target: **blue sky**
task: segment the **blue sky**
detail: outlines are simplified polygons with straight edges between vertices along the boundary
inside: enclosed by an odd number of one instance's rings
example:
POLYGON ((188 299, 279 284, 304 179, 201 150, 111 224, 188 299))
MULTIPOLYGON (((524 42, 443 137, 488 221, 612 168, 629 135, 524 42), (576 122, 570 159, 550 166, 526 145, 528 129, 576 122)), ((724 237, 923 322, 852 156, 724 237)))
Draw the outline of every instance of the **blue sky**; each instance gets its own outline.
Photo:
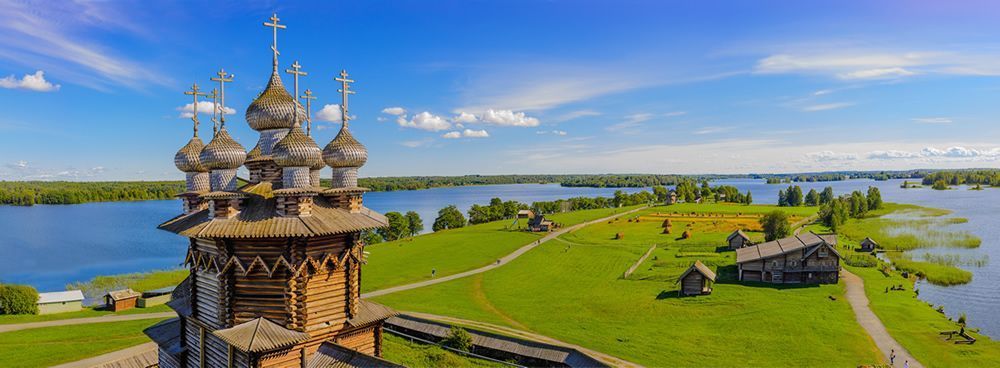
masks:
MULTIPOLYGON (((543 1, 167 2, 96 2, 0 1, 0 179, 81 180, 180 179, 171 156, 189 138, 190 120, 181 117, 191 82, 212 89, 209 79, 221 67, 237 76, 227 87, 230 132, 249 150, 258 136, 244 121, 242 112, 267 81, 271 65, 271 31, 261 25, 274 11, 289 28, 278 33, 281 69, 298 60, 308 74, 300 83, 315 92, 314 114, 340 102, 334 75, 345 68, 357 82, 351 102, 352 130, 371 152, 361 176, 557 173, 736 173, 1000 166, 1000 18, 997 4, 968 1, 959 5, 925 1, 834 2, 770 1, 678 2, 654 1, 543 1)), ((322 145, 332 139, 339 122, 317 122, 316 140, 322 145)), ((318 115, 336 121, 335 113, 318 115)))

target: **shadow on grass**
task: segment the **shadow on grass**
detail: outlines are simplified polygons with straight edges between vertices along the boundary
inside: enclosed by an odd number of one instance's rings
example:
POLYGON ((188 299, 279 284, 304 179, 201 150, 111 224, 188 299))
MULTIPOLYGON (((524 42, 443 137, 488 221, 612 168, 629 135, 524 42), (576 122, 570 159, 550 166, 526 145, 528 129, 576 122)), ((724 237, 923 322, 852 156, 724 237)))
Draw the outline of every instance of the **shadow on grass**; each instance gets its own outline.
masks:
POLYGON ((681 298, 679 290, 663 290, 656 296, 656 300, 675 299, 681 298))

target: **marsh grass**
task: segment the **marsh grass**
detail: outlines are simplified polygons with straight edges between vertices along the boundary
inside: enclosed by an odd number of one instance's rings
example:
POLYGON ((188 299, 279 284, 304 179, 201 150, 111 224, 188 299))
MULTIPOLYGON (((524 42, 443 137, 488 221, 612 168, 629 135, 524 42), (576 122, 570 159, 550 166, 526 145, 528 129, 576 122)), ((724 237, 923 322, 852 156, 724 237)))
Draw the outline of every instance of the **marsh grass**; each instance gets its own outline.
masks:
POLYGON ((953 266, 924 261, 917 261, 912 259, 908 254, 892 253, 887 253, 888 258, 891 260, 896 269, 912 273, 920 277, 926 278, 927 281, 933 284, 945 286, 964 284, 971 282, 973 276, 971 272, 953 266))
POLYGON ((867 218, 851 220, 838 230, 839 235, 856 243, 868 236, 878 241, 882 249, 904 251, 920 248, 939 247, 972 248, 980 247, 981 239, 966 231, 949 230, 947 226, 967 222, 964 218, 943 218, 951 212, 947 210, 927 208, 910 205, 887 203, 884 208, 873 212, 867 218))
POLYGON ((964 266, 985 267, 989 262, 989 255, 973 256, 964 256, 957 254, 937 254, 926 252, 919 256, 918 260, 948 266, 964 266))
POLYGON ((89 281, 72 283, 66 286, 67 290, 81 289, 88 299, 98 298, 109 291, 128 288, 138 291, 144 291, 157 289, 177 285, 189 274, 189 270, 185 269, 174 269, 172 270, 158 270, 146 272, 114 275, 97 276, 89 281))

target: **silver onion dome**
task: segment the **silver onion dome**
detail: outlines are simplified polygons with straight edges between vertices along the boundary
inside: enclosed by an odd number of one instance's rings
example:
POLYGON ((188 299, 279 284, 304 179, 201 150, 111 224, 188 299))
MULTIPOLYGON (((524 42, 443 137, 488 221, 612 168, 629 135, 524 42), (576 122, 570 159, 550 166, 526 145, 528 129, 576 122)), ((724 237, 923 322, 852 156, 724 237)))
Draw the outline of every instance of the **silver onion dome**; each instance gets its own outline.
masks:
POLYGON ((314 167, 323 163, 321 150, 312 138, 306 135, 296 123, 295 125, 286 136, 276 143, 272 151, 272 156, 275 163, 281 167, 314 167))
POLYGON ((353 137, 345 125, 341 129, 337 136, 323 149, 323 159, 328 166, 336 168, 355 168, 363 166, 366 163, 368 155, 367 149, 353 137))
POLYGON ((298 113, 298 121, 306 121, 306 111, 288 92, 284 87, 279 74, 275 68, 266 87, 261 93, 247 108, 245 116, 250 127, 257 131, 273 129, 291 129, 295 120, 293 115, 298 113))
POLYGON ((191 140, 176 153, 174 159, 175 166, 181 171, 186 173, 201 172, 205 172, 209 171, 202 165, 199 155, 205 146, 200 137, 194 136, 191 140))
POLYGON ((206 145, 200 154, 200 161, 203 166, 209 170, 224 169, 236 169, 243 165, 247 156, 246 149, 233 139, 228 133, 224 126, 215 135, 208 145, 206 145))

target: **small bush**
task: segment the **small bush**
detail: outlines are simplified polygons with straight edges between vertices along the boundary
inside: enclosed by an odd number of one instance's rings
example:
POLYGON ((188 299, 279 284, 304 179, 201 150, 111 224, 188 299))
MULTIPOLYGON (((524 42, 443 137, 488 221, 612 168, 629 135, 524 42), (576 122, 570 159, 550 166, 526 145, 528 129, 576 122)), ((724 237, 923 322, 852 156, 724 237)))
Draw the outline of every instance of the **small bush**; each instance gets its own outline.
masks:
POLYGON ((869 268, 878 266, 879 262, 877 258, 873 256, 869 255, 858 255, 850 254, 852 255, 847 255, 843 258, 845 263, 851 266, 856 267, 864 267, 869 268))
POLYGON ((15 314, 38 314, 38 309, 37 303, 39 298, 36 288, 26 285, 17 285, 8 284, 4 285, 0 285, 0 314, 14 315, 15 314))
POLYGON ((469 352, 473 346, 471 335, 464 329, 460 327, 452 327, 447 337, 442 340, 443 345, 459 350, 469 352))

